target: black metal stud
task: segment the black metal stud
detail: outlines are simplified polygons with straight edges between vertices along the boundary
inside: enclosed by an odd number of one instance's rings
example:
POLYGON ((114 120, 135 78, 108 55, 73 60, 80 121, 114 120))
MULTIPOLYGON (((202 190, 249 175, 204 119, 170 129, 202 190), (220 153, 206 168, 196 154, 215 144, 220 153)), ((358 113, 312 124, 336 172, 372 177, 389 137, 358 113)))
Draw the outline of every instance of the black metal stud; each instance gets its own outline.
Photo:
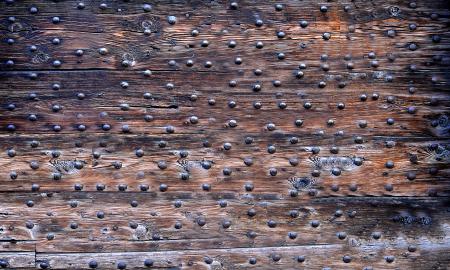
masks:
POLYGON ((98 267, 98 265, 97 261, 93 260, 91 260, 91 262, 90 260, 88 264, 89 268, 90 268, 94 269, 98 267))
POLYGON ((352 259, 351 256, 347 255, 344 255, 342 259, 344 263, 350 263, 352 259))

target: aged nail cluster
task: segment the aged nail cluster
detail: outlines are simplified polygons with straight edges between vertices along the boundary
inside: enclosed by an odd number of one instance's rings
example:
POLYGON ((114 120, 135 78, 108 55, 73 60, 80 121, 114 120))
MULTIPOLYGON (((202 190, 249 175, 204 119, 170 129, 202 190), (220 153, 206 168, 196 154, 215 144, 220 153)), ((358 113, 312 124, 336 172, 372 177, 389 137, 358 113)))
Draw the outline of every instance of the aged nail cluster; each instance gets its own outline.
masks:
POLYGON ((444 0, 374 1, 193 1, 20 1, 8 0, 0 2, 0 191, 0 268, 13 269, 422 269, 443 269, 450 264, 448 235, 450 182, 449 10, 444 0))

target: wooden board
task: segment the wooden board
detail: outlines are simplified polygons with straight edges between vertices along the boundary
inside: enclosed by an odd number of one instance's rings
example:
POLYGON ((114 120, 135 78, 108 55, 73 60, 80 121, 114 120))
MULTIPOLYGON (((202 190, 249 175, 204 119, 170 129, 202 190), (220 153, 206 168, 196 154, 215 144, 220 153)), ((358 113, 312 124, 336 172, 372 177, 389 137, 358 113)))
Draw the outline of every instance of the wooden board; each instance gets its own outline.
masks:
POLYGON ((301 1, 212 0, 112 1, 21 1, 5 0, 0 5, 0 267, 16 269, 386 269, 449 269, 450 263, 450 29, 450 9, 445 0, 301 1))

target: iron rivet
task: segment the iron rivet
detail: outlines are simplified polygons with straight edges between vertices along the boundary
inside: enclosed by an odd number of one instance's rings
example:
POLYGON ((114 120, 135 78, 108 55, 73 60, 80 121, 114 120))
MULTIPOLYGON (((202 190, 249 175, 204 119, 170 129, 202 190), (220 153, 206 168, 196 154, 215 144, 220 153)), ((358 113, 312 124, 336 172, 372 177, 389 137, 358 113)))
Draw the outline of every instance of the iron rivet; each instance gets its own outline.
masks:
POLYGON ((202 184, 202 190, 205 191, 210 191, 211 189, 211 185, 207 183, 203 183, 205 184, 202 184))
POLYGON ((93 269, 98 267, 98 263, 94 260, 90 260, 88 264, 89 268, 93 268, 93 269))
POLYGON ((202 227, 205 225, 206 225, 206 221, 204 217, 199 217, 197 220, 197 224, 202 227))
POLYGON ((335 192, 339 191, 339 186, 337 184, 333 184, 331 185, 331 189, 334 193, 335 192))
POLYGON ((236 41, 232 40, 231 39, 228 43, 228 47, 231 48, 235 48, 237 44, 236 41))
POLYGON ((280 39, 284 38, 286 36, 285 32, 281 31, 278 31, 277 33, 277 37, 280 39))
POLYGON ((118 262, 117 267, 119 269, 126 269, 127 266, 125 262, 118 262))
POLYGON ((230 8, 234 10, 238 9, 238 3, 236 2, 231 2, 230 4, 230 8))
POLYGON ((168 190, 168 186, 165 184, 160 184, 159 189, 161 192, 164 192, 168 190))
POLYGON ((344 240, 347 236, 348 235, 344 232, 339 232, 338 231, 337 236, 340 240, 344 240))
POLYGON ((108 52, 109 51, 105 48, 101 48, 98 50, 99 54, 104 55, 106 55, 108 52))
POLYGON ((281 255, 279 254, 272 254, 272 256, 271 256, 273 261, 277 262, 278 261, 281 259, 281 255))
POLYGON ((317 227, 321 224, 320 223, 318 220, 315 220, 311 221, 311 226, 316 228, 317 227))
POLYGON ((144 12, 150 12, 152 10, 152 6, 149 4, 144 4, 143 7, 144 12))
POLYGON ((372 237, 377 240, 381 238, 381 233, 379 232, 374 232, 373 234, 372 232, 372 237))
POLYGON ((16 151, 13 149, 8 149, 7 151, 7 155, 12 158, 13 157, 17 156, 16 155, 16 151))
POLYGON ((56 24, 60 22, 61 21, 59 17, 56 16, 52 18, 52 23, 56 24))
POLYGON ((331 38, 331 34, 327 32, 325 32, 325 34, 324 32, 322 36, 324 40, 329 40, 331 38))
POLYGON ((145 259, 144 262, 144 266, 148 267, 152 267, 154 265, 154 261, 151 259, 145 259))
POLYGON ((146 122, 150 122, 154 120, 152 119, 154 119, 152 115, 146 115, 145 114, 144 119, 146 122))
POLYGON ((31 14, 35 14, 38 13, 38 8, 34 6, 30 7, 29 11, 31 14))
POLYGON ((350 263, 352 259, 351 256, 347 255, 346 254, 343 258, 343 262, 346 263, 350 263))
POLYGON ((271 228, 275 228, 277 226, 277 222, 273 220, 269 220, 268 222, 267 220, 267 226, 269 226, 271 228))
POLYGON ((416 176, 417 175, 413 172, 407 172, 406 176, 408 180, 412 181, 415 180, 416 176))

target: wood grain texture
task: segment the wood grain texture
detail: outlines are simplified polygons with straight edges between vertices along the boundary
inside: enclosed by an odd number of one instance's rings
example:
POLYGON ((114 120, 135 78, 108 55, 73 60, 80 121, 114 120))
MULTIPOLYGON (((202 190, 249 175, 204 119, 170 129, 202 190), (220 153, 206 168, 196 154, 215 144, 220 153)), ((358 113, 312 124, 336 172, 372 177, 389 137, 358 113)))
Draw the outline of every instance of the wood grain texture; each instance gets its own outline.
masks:
POLYGON ((449 269, 450 261, 450 71, 450 9, 444 0, 329 1, 297 0, 273 1, 202 1, 198 0, 124 1, 21 1, 5 0, 0 6, 0 268, 18 269, 332 269, 449 269))

